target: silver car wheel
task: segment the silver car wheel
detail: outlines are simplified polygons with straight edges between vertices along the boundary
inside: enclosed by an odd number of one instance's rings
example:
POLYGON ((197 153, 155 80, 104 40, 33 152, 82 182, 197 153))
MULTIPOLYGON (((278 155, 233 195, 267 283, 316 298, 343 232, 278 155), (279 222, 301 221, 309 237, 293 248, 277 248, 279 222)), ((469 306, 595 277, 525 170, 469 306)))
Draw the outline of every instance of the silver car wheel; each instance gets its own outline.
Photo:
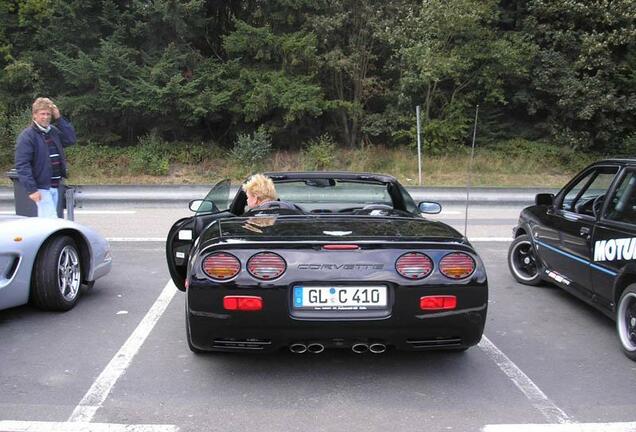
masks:
POLYGON ((636 293, 632 292, 626 292, 621 298, 618 308, 617 315, 617 328, 620 340, 625 351, 632 352, 636 352, 636 293))
POLYGON ((81 282, 80 280, 81 276, 79 256, 75 248, 69 245, 64 247, 59 255, 57 270, 58 287, 63 298, 68 301, 74 300, 78 294, 81 282))

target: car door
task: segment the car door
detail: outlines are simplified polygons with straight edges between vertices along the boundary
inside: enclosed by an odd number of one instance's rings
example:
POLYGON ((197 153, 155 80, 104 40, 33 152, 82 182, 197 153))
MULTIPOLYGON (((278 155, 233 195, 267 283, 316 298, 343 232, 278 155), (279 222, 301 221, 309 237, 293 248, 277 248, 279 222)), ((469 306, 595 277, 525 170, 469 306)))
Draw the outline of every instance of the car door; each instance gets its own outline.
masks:
POLYGON ((200 203, 193 216, 180 219, 170 229, 166 243, 166 257, 170 275, 177 288, 184 291, 189 254, 192 246, 205 227, 215 220, 233 216, 227 209, 229 202, 230 180, 223 180, 214 186, 200 203))
POLYGON ((616 183, 594 229, 592 240, 592 283, 595 293, 595 302, 604 309, 606 313, 612 313, 614 306, 614 282, 622 270, 627 266, 636 267, 636 167, 629 167, 622 172, 616 183))
POLYGON ((535 241, 538 253, 541 259, 553 274, 547 273, 564 288, 576 294, 588 299, 592 297, 590 272, 591 250, 591 240, 596 218, 594 211, 594 204, 598 204, 609 188, 618 170, 618 166, 595 166, 583 172, 567 185, 556 197, 554 206, 549 209, 546 220, 552 234, 551 236, 535 236, 535 241))

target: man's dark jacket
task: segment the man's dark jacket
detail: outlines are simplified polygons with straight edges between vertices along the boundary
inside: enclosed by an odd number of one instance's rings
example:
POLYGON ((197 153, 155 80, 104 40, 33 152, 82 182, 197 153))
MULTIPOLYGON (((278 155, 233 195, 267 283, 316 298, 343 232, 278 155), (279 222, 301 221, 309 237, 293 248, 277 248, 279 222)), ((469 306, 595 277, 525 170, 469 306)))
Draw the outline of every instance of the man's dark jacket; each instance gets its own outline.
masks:
MULTIPOLYGON (((34 193, 39 189, 50 189, 52 172, 49 149, 44 139, 45 134, 33 123, 31 126, 23 130, 18 137, 16 142, 15 165, 19 180, 28 194, 34 193)), ((49 133, 60 156, 61 177, 67 177, 66 160, 64 148, 76 143, 76 134, 72 124, 61 116, 51 128, 49 133)))

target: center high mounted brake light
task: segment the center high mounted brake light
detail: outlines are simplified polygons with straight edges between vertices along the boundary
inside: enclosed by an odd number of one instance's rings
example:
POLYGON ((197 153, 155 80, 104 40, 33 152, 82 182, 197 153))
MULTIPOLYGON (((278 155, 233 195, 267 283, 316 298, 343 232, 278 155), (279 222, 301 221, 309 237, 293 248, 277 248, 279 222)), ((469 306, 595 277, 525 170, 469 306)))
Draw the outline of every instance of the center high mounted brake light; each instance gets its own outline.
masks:
POLYGON ((340 251, 355 250, 359 250, 360 246, 353 244, 327 244, 322 246, 323 251, 324 250, 331 251, 340 251))

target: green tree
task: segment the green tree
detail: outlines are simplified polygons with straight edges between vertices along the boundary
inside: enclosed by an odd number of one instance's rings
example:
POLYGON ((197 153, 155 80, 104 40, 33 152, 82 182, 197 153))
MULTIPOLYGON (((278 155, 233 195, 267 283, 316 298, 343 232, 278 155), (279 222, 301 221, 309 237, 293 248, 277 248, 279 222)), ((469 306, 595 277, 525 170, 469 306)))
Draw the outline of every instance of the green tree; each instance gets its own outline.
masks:
POLYGON ((347 146, 356 146, 363 142, 368 142, 371 136, 385 133, 388 125, 379 119, 385 118, 388 101, 394 97, 390 89, 395 83, 395 75, 388 61, 391 56, 390 46, 388 40, 389 35, 396 28, 397 20, 405 6, 414 2, 406 0, 390 2, 375 0, 325 0, 317 4, 318 10, 307 21, 305 26, 318 36, 318 54, 321 66, 319 72, 322 86, 330 102, 331 134, 340 137, 347 146))
POLYGON ((407 9, 398 31, 392 39, 402 71, 400 81, 403 104, 421 105, 426 137, 425 143, 436 152, 453 145, 459 145, 468 137, 474 106, 479 103, 491 107, 503 106, 508 102, 505 84, 508 80, 524 76, 528 70, 528 60, 533 54, 532 44, 526 43, 519 33, 506 31, 500 28, 498 2, 494 0, 481 1, 473 0, 427 0, 418 7, 407 9))
POLYGON ((636 80, 634 71, 636 67, 636 3, 630 0, 592 0, 584 2, 572 0, 535 0, 529 4, 529 15, 525 21, 524 28, 540 48, 532 72, 531 98, 529 102, 529 111, 543 121, 547 131, 561 143, 576 149, 590 149, 610 151, 625 140, 633 132, 636 119, 636 80))
POLYGON ((283 1, 274 1, 261 4, 254 9, 250 17, 246 17, 249 21, 239 20, 235 21, 235 29, 224 38, 223 47, 228 59, 225 65, 228 69, 236 71, 236 78, 229 80, 224 93, 231 93, 233 98, 228 108, 233 117, 233 124, 253 129, 260 124, 266 125, 270 132, 291 130, 321 115, 326 107, 323 92, 316 77, 315 71, 318 67, 316 52, 316 35, 309 31, 305 31, 291 18, 282 22, 277 21, 285 16, 296 17, 300 15, 299 9, 307 8, 301 3, 293 4, 283 1), (289 14, 281 13, 289 9, 289 14))
MULTIPOLYGON (((154 130, 173 140, 200 136, 200 130, 192 127, 200 124, 207 110, 196 103, 203 101, 199 96, 206 93, 207 78, 197 73, 206 70, 210 62, 206 56, 218 52, 218 38, 205 35, 218 19, 229 20, 226 15, 219 12, 222 8, 203 1, 177 2, 169 0, 115 4, 108 0, 104 0, 101 12, 95 12, 99 20, 109 23, 98 32, 101 36, 100 40, 76 46, 63 44, 56 50, 52 65, 60 72, 67 93, 64 98, 86 136, 104 142, 124 142, 134 145, 136 138, 154 130)), ((61 12, 72 13, 73 9, 65 9, 61 12)))

